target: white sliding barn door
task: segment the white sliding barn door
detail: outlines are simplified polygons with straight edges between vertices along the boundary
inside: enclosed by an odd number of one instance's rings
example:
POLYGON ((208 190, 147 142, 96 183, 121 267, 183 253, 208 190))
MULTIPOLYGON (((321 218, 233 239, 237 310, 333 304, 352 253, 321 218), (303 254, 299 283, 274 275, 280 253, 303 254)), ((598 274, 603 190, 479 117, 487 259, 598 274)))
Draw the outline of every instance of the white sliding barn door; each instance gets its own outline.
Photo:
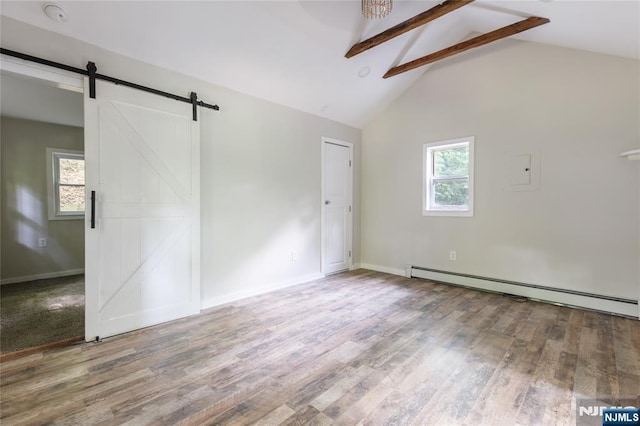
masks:
POLYGON ((192 120, 192 105, 101 81, 96 82, 96 99, 90 99, 87 84, 85 80, 85 145, 87 206, 86 219, 86 341, 106 337, 198 313, 200 306, 199 123, 192 120), (95 228, 91 228, 91 191, 96 191, 95 228))
POLYGON ((328 274, 348 269, 351 265, 352 231, 352 145, 346 142, 323 138, 322 145, 323 158, 322 163, 322 238, 323 242, 322 273, 328 274))

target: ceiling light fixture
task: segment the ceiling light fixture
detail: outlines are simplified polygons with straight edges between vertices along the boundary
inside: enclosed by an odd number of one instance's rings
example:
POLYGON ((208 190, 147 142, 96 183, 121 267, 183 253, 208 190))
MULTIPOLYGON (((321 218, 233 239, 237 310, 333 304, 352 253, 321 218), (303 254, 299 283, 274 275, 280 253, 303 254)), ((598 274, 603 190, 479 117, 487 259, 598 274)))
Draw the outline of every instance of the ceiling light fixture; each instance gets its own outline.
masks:
POLYGON ((370 19, 374 19, 381 18, 387 16, 391 12, 393 4, 393 0, 361 0, 362 8, 362 13, 365 18, 370 19))
POLYGON ((67 21, 68 17, 66 11, 62 7, 57 4, 53 3, 48 3, 43 6, 43 12, 52 20, 59 23, 67 21))

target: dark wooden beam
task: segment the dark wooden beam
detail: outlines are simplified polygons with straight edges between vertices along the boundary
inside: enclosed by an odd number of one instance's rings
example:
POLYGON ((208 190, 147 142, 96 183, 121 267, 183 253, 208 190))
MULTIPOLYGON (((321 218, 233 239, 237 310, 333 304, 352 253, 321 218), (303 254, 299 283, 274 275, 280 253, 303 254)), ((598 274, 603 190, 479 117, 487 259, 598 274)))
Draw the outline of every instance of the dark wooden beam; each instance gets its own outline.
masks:
POLYGON ((382 77, 386 78, 397 75, 408 71, 466 51, 470 49, 485 45, 490 43, 530 29, 550 22, 548 18, 534 17, 530 17, 526 19, 513 24, 473 38, 420 58, 392 68, 382 77))
POLYGON ((442 3, 405 21, 402 22, 370 38, 356 44, 346 53, 345 57, 349 58, 381 44, 404 33, 424 25, 461 7, 473 2, 475 0, 447 0, 442 3))

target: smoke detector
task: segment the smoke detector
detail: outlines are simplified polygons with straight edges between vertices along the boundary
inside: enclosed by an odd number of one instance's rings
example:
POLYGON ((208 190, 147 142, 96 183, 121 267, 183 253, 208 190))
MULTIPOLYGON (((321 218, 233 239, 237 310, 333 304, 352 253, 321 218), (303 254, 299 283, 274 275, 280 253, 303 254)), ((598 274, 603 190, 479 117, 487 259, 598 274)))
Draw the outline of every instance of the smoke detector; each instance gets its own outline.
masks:
POLYGON ((66 22, 68 18, 66 11, 59 5, 54 3, 48 3, 43 6, 43 11, 49 18, 55 22, 61 23, 62 22, 66 22))

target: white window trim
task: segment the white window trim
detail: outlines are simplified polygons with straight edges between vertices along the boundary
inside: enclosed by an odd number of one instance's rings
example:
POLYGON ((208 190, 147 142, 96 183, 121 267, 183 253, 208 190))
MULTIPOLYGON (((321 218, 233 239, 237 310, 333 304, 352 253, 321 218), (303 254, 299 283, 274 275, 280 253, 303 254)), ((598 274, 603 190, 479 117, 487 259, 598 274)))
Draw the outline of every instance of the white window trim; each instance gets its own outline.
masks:
POLYGON ((423 216, 442 216, 465 217, 472 217, 474 214, 474 148, 475 138, 472 136, 468 137, 441 141, 423 144, 423 186, 422 190, 423 202, 422 204, 423 216), (467 209, 452 208, 442 209, 434 209, 430 207, 432 201, 430 199, 432 192, 430 188, 432 180, 432 172, 429 164, 432 152, 440 148, 444 149, 451 148, 456 145, 460 145, 468 143, 469 149, 469 179, 468 186, 469 200, 467 209))
POLYGON ((54 166, 56 154, 68 155, 70 157, 82 157, 84 160, 84 154, 82 151, 56 148, 46 148, 46 155, 47 186, 48 212, 48 218, 50 221, 55 220, 80 220, 85 218, 84 213, 67 213, 57 211, 58 204, 57 199, 57 193, 56 189, 57 183, 55 179, 55 170, 54 166))

